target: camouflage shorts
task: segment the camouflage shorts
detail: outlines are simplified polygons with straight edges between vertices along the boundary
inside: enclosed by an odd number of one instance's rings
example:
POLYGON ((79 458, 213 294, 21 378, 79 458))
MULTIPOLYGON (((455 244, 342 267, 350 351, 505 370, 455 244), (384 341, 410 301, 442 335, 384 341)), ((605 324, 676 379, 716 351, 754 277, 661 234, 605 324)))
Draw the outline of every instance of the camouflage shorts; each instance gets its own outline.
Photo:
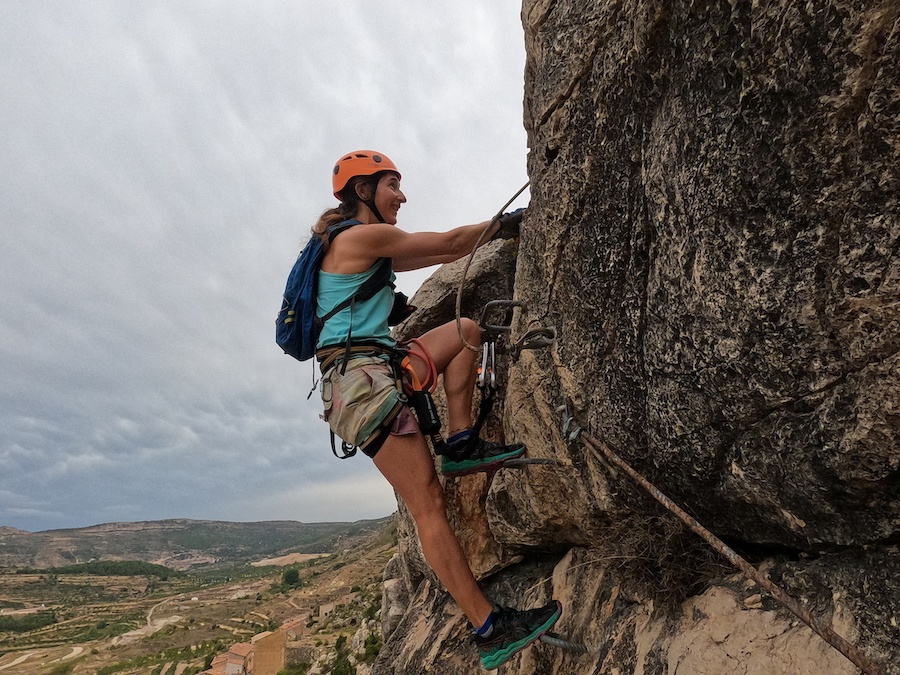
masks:
POLYGON ((321 383, 321 392, 324 408, 323 418, 327 421, 334 434, 349 444, 360 447, 365 452, 368 444, 377 430, 392 422, 404 407, 405 399, 402 392, 402 386, 394 376, 393 370, 387 358, 382 356, 355 356, 348 361, 345 372, 341 373, 340 361, 324 374, 321 383))

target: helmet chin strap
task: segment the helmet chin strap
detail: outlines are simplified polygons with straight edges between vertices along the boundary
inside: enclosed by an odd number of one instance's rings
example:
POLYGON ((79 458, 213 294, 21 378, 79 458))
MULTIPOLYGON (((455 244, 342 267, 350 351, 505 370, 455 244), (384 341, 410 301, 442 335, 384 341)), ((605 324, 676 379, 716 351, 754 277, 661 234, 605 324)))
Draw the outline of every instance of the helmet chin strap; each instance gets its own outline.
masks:
POLYGON ((377 219, 376 222, 385 222, 383 217, 375 204, 374 197, 377 190, 377 180, 368 184, 371 188, 372 192, 372 198, 366 198, 359 192, 359 186, 357 186, 357 195, 362 203, 366 205, 377 219))
POLYGON ((377 219, 376 223, 377 222, 386 222, 378 209, 375 205, 374 200, 369 200, 361 200, 370 210, 377 219))

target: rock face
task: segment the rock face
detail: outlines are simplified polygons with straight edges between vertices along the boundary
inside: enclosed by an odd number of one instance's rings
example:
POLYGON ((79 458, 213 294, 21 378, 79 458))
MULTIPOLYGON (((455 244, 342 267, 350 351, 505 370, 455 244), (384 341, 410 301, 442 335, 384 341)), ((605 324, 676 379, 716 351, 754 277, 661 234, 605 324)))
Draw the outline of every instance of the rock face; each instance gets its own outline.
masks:
MULTIPOLYGON (((900 292, 900 6, 895 2, 731 2, 525 0, 522 14, 527 48, 525 118, 530 144, 531 201, 516 260, 513 294, 528 307, 516 315, 513 336, 535 321, 556 327, 560 340, 549 350, 524 353, 507 364, 502 433, 526 442, 531 456, 557 459, 559 464, 454 481, 448 490, 455 523, 469 537, 466 548, 482 576, 525 557, 484 582, 499 603, 528 606, 555 595, 567 606, 558 631, 600 650, 583 656, 540 645, 500 668, 502 673, 854 673, 849 662, 760 591, 691 546, 691 535, 675 534, 669 517, 621 474, 611 475, 593 453, 561 432, 558 407, 570 399, 578 424, 606 442, 716 534, 727 539, 824 621, 885 665, 889 673, 900 673, 900 292)), ((373 673, 472 673, 476 656, 463 645, 464 622, 414 554, 414 528, 407 524, 408 544, 401 559, 409 605, 373 673)), ((451 319, 453 311, 429 315, 435 324, 451 319)))
POLYGON ((897 530, 900 408, 900 212, 897 3, 813 3, 806 10, 787 0, 766 4, 661 2, 559 3, 525 3, 528 56, 526 114, 531 143, 532 210, 523 240, 516 289, 522 299, 546 310, 562 330, 556 365, 567 370, 556 393, 576 397, 583 424, 620 446, 650 473, 665 477, 665 487, 686 497, 703 488, 698 513, 719 531, 741 538, 807 548, 818 543, 863 544, 887 539, 897 530))

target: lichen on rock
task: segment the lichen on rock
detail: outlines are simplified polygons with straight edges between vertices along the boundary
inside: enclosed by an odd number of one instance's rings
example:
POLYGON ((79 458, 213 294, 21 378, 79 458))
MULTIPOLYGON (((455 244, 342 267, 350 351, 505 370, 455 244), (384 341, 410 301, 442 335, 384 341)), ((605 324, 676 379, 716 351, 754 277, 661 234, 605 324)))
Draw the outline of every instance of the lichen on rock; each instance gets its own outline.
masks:
MULTIPOLYGON (((558 459, 559 465, 501 472, 474 488, 454 485, 449 502, 457 526, 478 518, 475 499, 486 515, 467 547, 478 569, 494 571, 490 561, 526 560, 486 579, 486 588, 501 601, 538 603, 555 594, 567 604, 559 630, 601 648, 590 657, 539 646, 504 666, 503 673, 593 672, 855 672, 844 658, 765 595, 681 545, 669 528, 639 525, 667 515, 623 476, 611 475, 595 455, 562 435, 557 407, 571 400, 579 424, 605 441, 716 534, 726 539, 830 624, 895 673, 900 672, 900 555, 900 227, 900 6, 895 2, 793 2, 618 0, 600 3, 524 0, 522 15, 527 56, 524 121, 530 144, 531 202, 505 293, 525 303, 512 329, 521 333, 533 319, 555 327, 559 338, 554 347, 507 362, 503 416, 492 432, 527 443, 529 455, 558 459), (623 554, 624 528, 644 533, 650 574, 630 575, 611 558, 633 556, 629 566, 642 566, 641 555, 623 554), (693 568, 667 577, 661 563, 668 554, 693 568), (688 591, 673 605, 664 580, 679 579, 688 591)), ((420 638, 403 627, 449 615, 451 604, 422 569, 420 590, 384 651, 408 656, 398 673, 423 673, 420 638)), ((459 660, 456 632, 426 669, 434 673, 471 672, 475 661, 459 660)), ((429 321, 451 320, 452 269, 434 283, 446 286, 429 321)))

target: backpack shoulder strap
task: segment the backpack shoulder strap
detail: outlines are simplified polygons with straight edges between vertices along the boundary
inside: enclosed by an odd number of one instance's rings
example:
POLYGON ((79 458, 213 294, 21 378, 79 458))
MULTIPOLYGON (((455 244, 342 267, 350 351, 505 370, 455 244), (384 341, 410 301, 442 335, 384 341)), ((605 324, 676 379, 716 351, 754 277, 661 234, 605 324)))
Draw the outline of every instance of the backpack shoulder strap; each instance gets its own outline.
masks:
POLYGON ((396 288, 391 280, 392 258, 379 258, 378 263, 378 268, 368 279, 361 284, 354 294, 337 305, 325 315, 317 319, 323 324, 334 316, 348 307, 355 302, 363 302, 372 298, 384 287, 396 288))
MULTIPOLYGON (((383 288, 387 286, 394 290, 395 286, 391 281, 392 262, 391 258, 381 258, 377 261, 378 269, 366 281, 361 284, 354 294, 337 305, 325 315, 318 319, 322 325, 334 316, 348 307, 355 302, 362 302, 372 298, 383 288)), ((353 226, 363 224, 357 219, 348 219, 328 228, 327 233, 329 244, 340 234, 353 226)))
POLYGON ((337 224, 330 226, 326 231, 329 245, 333 241, 335 237, 350 228, 363 223, 361 221, 354 219, 348 219, 337 224))

